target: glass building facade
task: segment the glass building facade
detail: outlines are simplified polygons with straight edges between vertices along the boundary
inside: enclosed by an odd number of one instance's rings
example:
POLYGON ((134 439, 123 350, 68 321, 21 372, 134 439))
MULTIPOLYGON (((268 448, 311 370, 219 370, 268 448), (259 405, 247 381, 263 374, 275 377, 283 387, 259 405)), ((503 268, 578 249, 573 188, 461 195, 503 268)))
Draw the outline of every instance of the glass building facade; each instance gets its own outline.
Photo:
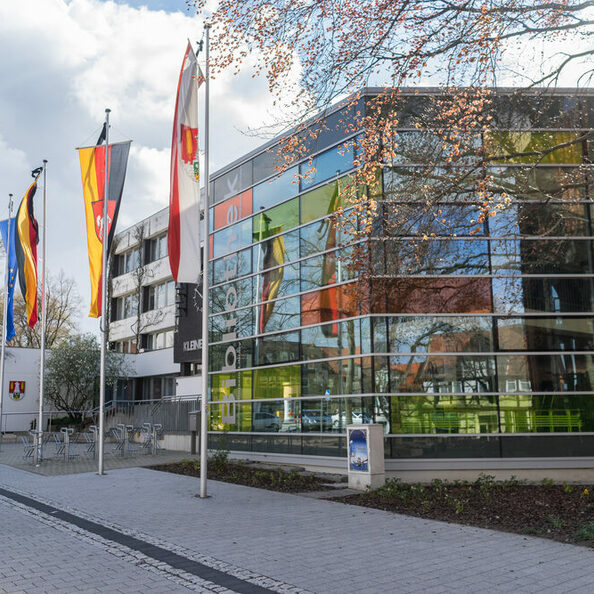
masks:
POLYGON ((309 157, 281 175, 276 175, 274 142, 211 177, 209 372, 210 390, 209 441, 214 448, 222 439, 230 450, 316 455, 345 456, 347 423, 382 423, 387 458, 436 458, 586 456, 594 451, 594 280, 590 143, 593 98, 563 92, 546 99, 534 95, 514 96, 503 94, 495 101, 493 127, 475 140, 471 159, 441 164, 444 137, 415 125, 421 117, 430 117, 430 94, 419 93, 403 101, 397 156, 381 170, 376 219, 368 236, 356 240, 333 223, 332 214, 342 206, 340 188, 352 173, 355 147, 345 150, 349 127, 343 124, 366 104, 328 114, 324 130, 309 149, 316 172, 312 173, 309 157), (482 202, 477 175, 501 194, 497 216, 481 217, 482 202), (351 266, 354 250, 367 262, 365 275, 351 266))

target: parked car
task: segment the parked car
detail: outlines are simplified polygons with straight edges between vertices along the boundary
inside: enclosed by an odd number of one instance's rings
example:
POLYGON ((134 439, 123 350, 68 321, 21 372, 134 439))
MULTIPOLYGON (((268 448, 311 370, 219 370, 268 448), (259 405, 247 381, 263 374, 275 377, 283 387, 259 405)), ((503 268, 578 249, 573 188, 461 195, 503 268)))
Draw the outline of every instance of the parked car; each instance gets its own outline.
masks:
POLYGON ((281 427, 281 422, 280 418, 273 414, 268 412, 260 411, 262 412, 254 412, 253 421, 253 430, 257 432, 259 431, 264 432, 279 431, 281 427))
POLYGON ((302 430, 307 431, 326 431, 332 428, 332 419, 331 415, 323 413, 320 409, 302 409, 301 424, 302 422, 302 430))

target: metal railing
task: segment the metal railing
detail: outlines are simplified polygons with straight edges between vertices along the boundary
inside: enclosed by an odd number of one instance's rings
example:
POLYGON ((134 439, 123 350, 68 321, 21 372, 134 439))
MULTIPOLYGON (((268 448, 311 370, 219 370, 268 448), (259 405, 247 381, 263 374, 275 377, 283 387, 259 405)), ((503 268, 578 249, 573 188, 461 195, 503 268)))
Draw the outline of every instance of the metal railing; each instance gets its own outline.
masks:
MULTIPOLYGON (((118 425, 127 425, 139 430, 146 424, 160 425, 163 432, 187 432, 191 430, 190 426, 189 413, 199 408, 200 398, 195 396, 179 398, 167 398, 156 400, 139 400, 111 401, 106 404, 105 411, 105 422, 106 432, 118 425)), ((8 420, 16 418, 23 419, 27 417, 35 419, 38 411, 25 411, 13 412, 3 411, 0 427, 5 432, 27 433, 32 427, 27 426, 13 431, 9 428, 15 424, 8 420)), ((44 415, 44 431, 59 431, 59 426, 56 426, 56 419, 67 417, 67 412, 56 410, 45 410, 44 415)), ((81 419, 81 429, 92 425, 97 425, 98 417, 98 409, 91 409, 71 411, 81 419)), ((68 421, 67 425, 72 426, 72 421, 68 421)))

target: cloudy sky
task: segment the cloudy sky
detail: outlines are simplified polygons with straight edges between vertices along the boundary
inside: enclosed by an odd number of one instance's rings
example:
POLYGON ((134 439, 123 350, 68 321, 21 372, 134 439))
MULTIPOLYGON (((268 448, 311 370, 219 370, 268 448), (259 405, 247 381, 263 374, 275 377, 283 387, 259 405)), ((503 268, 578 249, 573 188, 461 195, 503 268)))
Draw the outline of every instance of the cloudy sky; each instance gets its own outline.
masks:
MULTIPOLYGON (((95 144, 107 107, 111 108, 112 140, 133 139, 118 229, 122 229, 165 206, 168 200, 171 129, 177 80, 187 40, 195 41, 202 37, 202 22, 186 10, 184 0, 133 0, 113 2, 98 0, 27 0, 23 2, 0 1, 0 80, 0 219, 7 216, 8 194, 13 193, 18 203, 31 180, 30 171, 48 158, 47 267, 54 275, 61 269, 76 280, 81 298, 81 329, 90 330, 97 322, 86 319, 90 296, 85 230, 79 163, 75 147, 95 144)), ((238 77, 218 78, 211 86, 211 172, 264 142, 243 132, 266 121, 270 103, 265 82, 245 74, 238 77)))
MULTIPOLYGON (((84 217, 77 147, 95 143, 107 107, 111 108, 112 140, 133 139, 118 229, 122 229, 167 205, 170 140, 177 79, 187 39, 195 41, 202 37, 202 22, 187 11, 184 0, 5 0, 0 3, 0 80, 0 218, 7 216, 8 193, 12 192, 18 202, 31 181, 30 171, 48 158, 48 268, 54 275, 61 269, 76 280, 81 298, 81 329, 96 329, 96 322, 86 318, 90 298, 84 217)), ((272 121, 273 115, 266 82, 252 78, 247 68, 242 75, 216 78, 211 87, 211 172, 264 142, 244 131, 272 121)), ((534 57, 566 48, 570 40, 564 39, 561 45, 531 46, 531 58, 525 45, 511 49, 508 62, 512 74, 525 67, 533 69, 534 57)), ((575 84, 574 80, 563 80, 562 84, 575 84)), ((499 84, 511 83, 503 77, 499 84)), ((429 78, 425 84, 438 82, 429 78)))

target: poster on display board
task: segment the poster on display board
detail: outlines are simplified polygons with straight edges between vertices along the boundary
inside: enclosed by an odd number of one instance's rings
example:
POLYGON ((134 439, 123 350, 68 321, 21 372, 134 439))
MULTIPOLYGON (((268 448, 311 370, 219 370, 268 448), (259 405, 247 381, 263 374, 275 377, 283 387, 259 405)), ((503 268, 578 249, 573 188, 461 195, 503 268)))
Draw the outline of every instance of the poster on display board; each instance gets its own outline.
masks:
POLYGON ((369 472, 369 459, 368 436, 368 432, 367 428, 363 428, 359 429, 349 429, 349 470, 357 472, 369 472))

